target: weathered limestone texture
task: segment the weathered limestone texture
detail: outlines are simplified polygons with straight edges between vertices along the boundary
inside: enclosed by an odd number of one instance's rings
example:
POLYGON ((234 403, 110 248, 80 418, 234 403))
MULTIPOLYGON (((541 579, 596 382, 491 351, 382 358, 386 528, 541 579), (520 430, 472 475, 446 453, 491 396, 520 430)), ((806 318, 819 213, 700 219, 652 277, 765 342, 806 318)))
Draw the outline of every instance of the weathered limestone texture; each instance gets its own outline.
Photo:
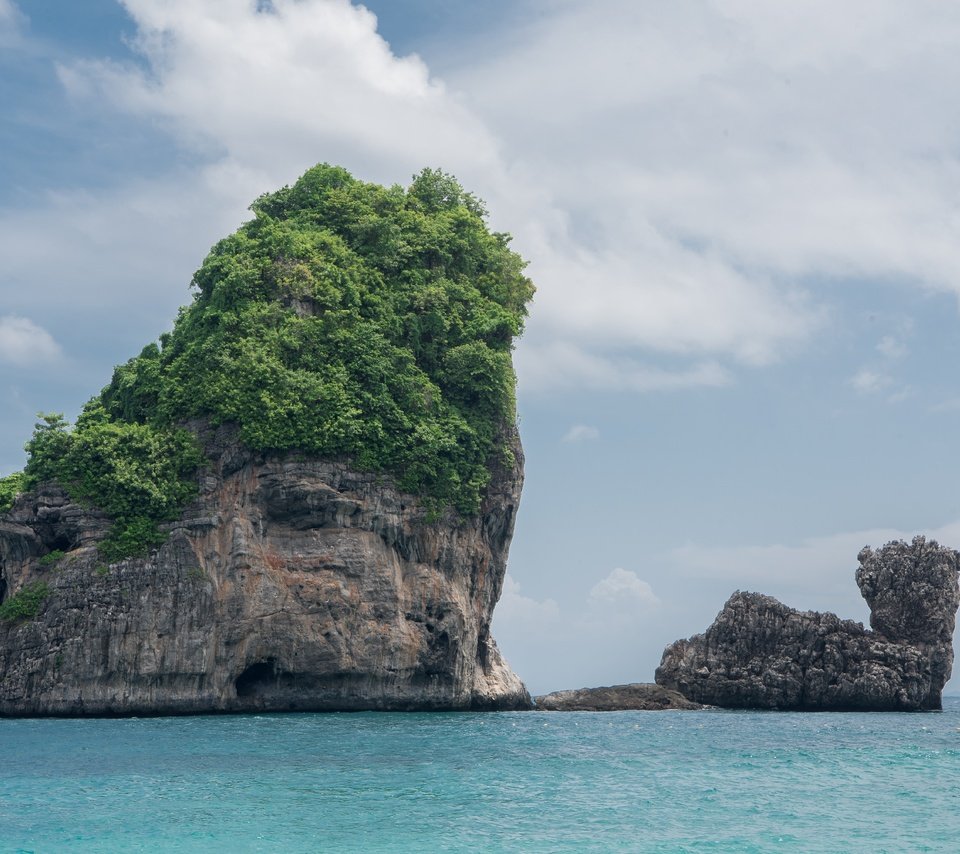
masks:
POLYGON ((658 684, 677 691, 695 702, 734 708, 829 710, 939 710, 943 686, 950 677, 953 660, 952 641, 960 595, 958 584, 960 553, 919 536, 910 544, 897 540, 876 551, 866 547, 860 553, 856 581, 871 610, 871 632, 857 622, 842 620, 832 613, 802 612, 789 608, 770 596, 736 591, 704 634, 676 642, 666 649, 655 677, 658 684))
POLYGON ((704 707, 700 704, 691 702, 677 692, 649 683, 633 683, 623 685, 558 691, 545 695, 535 697, 536 711, 615 711, 634 710, 649 711, 672 710, 696 710, 704 707))
POLYGON ((256 455, 242 449, 226 428, 204 436, 211 464, 202 478, 200 497, 172 527, 168 542, 148 556, 105 567, 95 548, 110 524, 103 516, 71 502, 61 488, 52 485, 19 497, 13 509, 0 519, 0 600, 41 579, 51 591, 35 619, 0 624, 0 715, 142 715, 264 710, 513 709, 532 705, 524 685, 503 660, 489 631, 493 609, 500 595, 522 482, 522 453, 516 434, 509 437, 515 464, 495 468, 480 516, 464 521, 448 515, 435 520, 415 498, 400 493, 386 477, 353 471, 345 462, 256 455), (56 549, 67 553, 51 567, 40 559, 56 549))

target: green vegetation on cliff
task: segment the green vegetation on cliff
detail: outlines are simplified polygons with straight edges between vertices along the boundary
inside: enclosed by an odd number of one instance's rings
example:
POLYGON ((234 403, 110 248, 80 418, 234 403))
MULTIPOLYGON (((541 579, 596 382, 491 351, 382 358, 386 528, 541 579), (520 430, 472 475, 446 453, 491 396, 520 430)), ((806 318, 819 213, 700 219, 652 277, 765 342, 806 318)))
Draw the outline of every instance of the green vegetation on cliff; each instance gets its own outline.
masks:
POLYGON ((180 427, 194 418, 238 425, 241 440, 252 449, 350 457, 359 468, 390 473, 402 489, 420 495, 435 507, 451 506, 465 515, 478 511, 502 429, 515 418, 512 342, 520 334, 533 286, 523 274, 524 261, 508 248, 509 236, 487 230, 483 205, 447 174, 424 169, 407 190, 359 182, 342 169, 320 164, 291 186, 261 197, 251 206, 255 217, 213 248, 194 278, 195 300, 181 311, 173 330, 116 370, 110 384, 86 406, 72 431, 56 416, 47 416, 26 448, 30 455, 23 484, 0 481, 0 510, 7 492, 55 478, 75 496, 104 510, 117 521, 104 550, 109 560, 134 553, 161 539, 156 524, 174 516, 195 491, 189 474, 201 463, 194 442, 180 427))
POLYGON ((106 539, 100 543, 100 550, 109 562, 140 553, 166 539, 159 529, 159 523, 175 519, 183 505, 197 493, 193 475, 203 459, 193 437, 183 429, 111 420, 96 397, 85 408, 74 429, 70 430, 61 415, 45 415, 36 427, 33 437, 26 447, 29 457, 24 474, 24 488, 30 488, 42 482, 57 481, 76 499, 95 506, 109 515, 114 523, 106 539))
POLYGON ((0 621, 9 622, 31 619, 38 614, 43 603, 51 592, 46 582, 38 581, 25 586, 16 594, 4 600, 0 606, 0 621))
POLYGON ((23 490, 23 473, 19 472, 0 478, 0 512, 4 512, 10 508, 16 495, 23 490))

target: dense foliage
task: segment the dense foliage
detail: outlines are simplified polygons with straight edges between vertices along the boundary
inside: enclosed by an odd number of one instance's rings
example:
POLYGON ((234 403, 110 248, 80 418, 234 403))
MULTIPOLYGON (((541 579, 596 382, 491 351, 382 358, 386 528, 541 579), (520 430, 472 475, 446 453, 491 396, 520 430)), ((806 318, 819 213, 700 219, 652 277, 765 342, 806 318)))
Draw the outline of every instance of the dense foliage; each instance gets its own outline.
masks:
POLYGON ((508 248, 509 237, 486 229, 483 206, 449 175, 425 169, 406 191, 359 182, 342 169, 321 164, 307 172, 296 184, 256 200, 253 219, 214 247, 193 280, 198 291, 192 305, 182 311, 173 331, 118 370, 99 400, 111 420, 129 424, 172 425, 197 416, 238 424, 243 443, 260 450, 299 449, 312 454, 351 456, 360 467, 393 473, 401 487, 468 514, 477 511, 500 429, 514 418, 513 339, 520 333, 533 287, 523 273, 524 262, 508 248))
POLYGON ((0 480, 0 511, 7 509, 17 492, 56 479, 75 497, 107 512, 115 522, 101 549, 108 562, 136 554, 163 540, 158 524, 174 518, 195 491, 193 473, 203 460, 191 435, 177 426, 195 418, 237 425, 244 444, 261 451, 300 450, 309 454, 350 457, 358 467, 391 473, 402 489, 421 495, 435 507, 452 506, 465 515, 478 511, 490 464, 503 429, 514 417, 513 339, 521 332, 533 286, 523 274, 524 261, 508 248, 509 236, 487 230, 483 205, 447 174, 427 169, 407 189, 362 183, 340 168, 322 165, 309 170, 297 183, 256 200, 253 219, 215 246, 194 278, 195 301, 181 311, 173 330, 115 371, 111 383, 87 405, 72 430, 60 415, 44 415, 27 447, 29 458, 25 472, 0 480))
POLYGON ((137 554, 164 540, 157 524, 176 518, 180 509, 197 491, 192 475, 203 460, 192 436, 184 430, 110 420, 96 399, 88 405, 72 431, 60 415, 44 415, 27 447, 29 458, 23 477, 23 486, 29 488, 42 482, 55 480, 62 484, 74 498, 94 505, 110 515, 115 522, 99 548, 108 562, 137 554))
POLYGON ((46 582, 38 581, 24 586, 18 593, 6 599, 0 606, 0 621, 13 622, 24 619, 31 619, 38 614, 43 602, 49 595, 50 591, 46 582))
POLYGON ((0 512, 4 512, 10 509, 14 500, 19 492, 23 491, 23 473, 17 472, 6 477, 0 478, 0 512))

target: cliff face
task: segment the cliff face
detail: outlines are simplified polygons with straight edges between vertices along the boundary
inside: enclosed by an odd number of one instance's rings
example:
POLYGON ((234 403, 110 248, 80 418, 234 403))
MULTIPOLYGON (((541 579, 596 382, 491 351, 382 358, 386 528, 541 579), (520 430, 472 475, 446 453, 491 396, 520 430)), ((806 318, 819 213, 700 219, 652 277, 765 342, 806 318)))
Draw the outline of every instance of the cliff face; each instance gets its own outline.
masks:
POLYGON ((399 493, 386 477, 353 471, 346 463, 252 454, 222 430, 205 438, 210 465, 204 472, 199 498, 172 527, 168 541, 149 556, 105 567, 94 548, 110 524, 102 515, 71 502, 57 486, 20 496, 11 512, 0 518, 0 599, 8 597, 42 579, 51 591, 34 619, 0 623, 0 715, 165 714, 265 710, 458 709, 529 708, 529 694, 501 657, 490 633, 491 614, 500 594, 522 481, 522 454, 516 436, 511 441, 516 463, 495 469, 479 517, 433 519, 415 498, 399 493), (40 560, 56 549, 66 554, 55 562, 40 560))
POLYGON ((860 554, 856 580, 871 610, 871 630, 830 613, 799 612, 770 597, 754 593, 735 592, 706 633, 676 642, 666 649, 655 677, 658 684, 678 691, 692 701, 727 707, 829 710, 940 710, 942 688, 949 678, 953 661, 952 639, 960 596, 958 581, 960 553, 919 536, 910 544, 896 541, 876 551, 866 547, 860 554))

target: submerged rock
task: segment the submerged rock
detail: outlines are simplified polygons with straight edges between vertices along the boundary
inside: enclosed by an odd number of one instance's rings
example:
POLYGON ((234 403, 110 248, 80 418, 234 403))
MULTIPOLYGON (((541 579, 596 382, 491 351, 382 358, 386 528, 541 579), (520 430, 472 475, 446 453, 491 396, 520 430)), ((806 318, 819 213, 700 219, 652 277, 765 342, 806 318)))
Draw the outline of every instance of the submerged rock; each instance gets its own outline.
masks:
POLYGON ((690 701, 677 692, 649 683, 633 683, 613 686, 559 691, 535 697, 535 706, 538 711, 606 711, 640 710, 645 711, 674 710, 694 710, 704 708, 701 704, 690 701))
POLYGON ((509 439, 513 460, 495 467, 478 516, 464 519, 450 513, 435 519, 418 499, 401 493, 385 476, 355 471, 346 462, 260 454, 244 449, 226 429, 206 435, 207 467, 198 499, 172 527, 168 541, 148 556, 105 566, 95 547, 109 529, 110 519, 74 502, 55 484, 23 495, 0 521, 0 600, 42 581, 50 591, 34 618, 0 622, 0 715, 127 715, 296 710, 517 709, 532 705, 527 690, 503 660, 489 631, 493 608, 500 595, 522 481, 522 453, 515 433, 509 439))
POLYGON ((860 553, 856 581, 871 610, 871 632, 857 622, 843 620, 831 613, 799 612, 771 597, 755 593, 735 592, 706 633, 667 646, 655 677, 657 684, 677 691, 692 701, 733 708, 903 711, 940 709, 942 688, 950 676, 953 660, 952 641, 960 595, 958 584, 960 553, 919 536, 910 544, 897 540, 876 551, 866 547, 860 553))

